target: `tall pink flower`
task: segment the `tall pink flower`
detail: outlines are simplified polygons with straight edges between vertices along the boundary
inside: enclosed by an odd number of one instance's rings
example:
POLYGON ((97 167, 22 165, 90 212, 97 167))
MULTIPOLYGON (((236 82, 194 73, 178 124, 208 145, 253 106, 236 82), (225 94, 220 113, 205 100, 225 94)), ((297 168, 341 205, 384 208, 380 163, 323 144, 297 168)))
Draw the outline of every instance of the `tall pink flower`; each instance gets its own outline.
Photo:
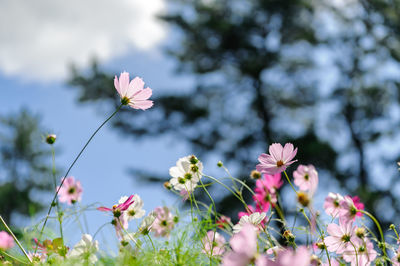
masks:
MULTIPOLYGON (((58 193, 59 199, 60 202, 64 202, 70 205, 81 200, 83 189, 81 185, 80 181, 73 179, 75 178, 71 176, 66 178, 63 184, 58 193)), ((57 189, 59 188, 58 186, 57 189)))
POLYGON ((225 247, 224 246, 226 242, 224 237, 220 234, 217 232, 212 231, 208 231, 206 235, 202 240, 203 248, 202 252, 208 255, 209 256, 218 256, 222 255, 225 251, 225 247))
POLYGON ((299 187, 301 191, 315 191, 316 188, 318 184, 318 173, 313 165, 309 164, 311 165, 299 165, 297 169, 293 174, 294 180, 295 185, 299 187))
POLYGON ((348 222, 344 222, 341 220, 339 220, 339 225, 332 223, 328 225, 327 230, 329 236, 325 237, 325 242, 328 251, 332 252, 336 252, 337 254, 341 254, 350 247, 352 247, 352 243, 357 240, 355 234, 352 221, 348 222))
POLYGON ((253 225, 249 224, 245 224, 239 233, 233 235, 229 242, 233 251, 227 252, 223 258, 222 265, 225 266, 245 266, 249 264, 255 257, 257 253, 257 229, 253 225))
POLYGON ((152 90, 149 88, 144 88, 144 83, 142 79, 136 76, 132 81, 129 81, 129 73, 124 72, 120 74, 119 80, 115 75, 114 81, 114 85, 121 98, 121 103, 125 105, 129 105, 131 107, 135 109, 140 109, 145 110, 153 106, 153 101, 148 100, 152 94, 152 90))
POLYGON ((292 160, 295 156, 297 152, 297 147, 295 150, 293 144, 287 142, 284 147, 278 143, 273 143, 269 148, 269 154, 261 154, 258 158, 260 163, 256 167, 257 171, 268 174, 273 175, 281 172, 285 170, 288 166, 297 161, 298 160, 292 160))
POLYGON ((0 231, 0 250, 7 250, 13 247, 14 245, 14 240, 11 235, 4 231, 0 231))
POLYGON ((326 198, 323 207, 324 209, 327 214, 333 217, 337 217, 339 213, 340 209, 340 202, 344 199, 342 198, 344 197, 337 193, 334 193, 330 192, 326 198))

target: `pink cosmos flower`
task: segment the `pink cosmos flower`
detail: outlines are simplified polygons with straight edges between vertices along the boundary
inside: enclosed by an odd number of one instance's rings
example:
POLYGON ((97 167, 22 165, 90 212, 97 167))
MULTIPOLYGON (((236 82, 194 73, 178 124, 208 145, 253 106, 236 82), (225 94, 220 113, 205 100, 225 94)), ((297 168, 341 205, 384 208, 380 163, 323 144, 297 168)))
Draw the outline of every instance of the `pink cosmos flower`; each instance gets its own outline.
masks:
POLYGON ((1 231, 0 234, 0 250, 7 250, 13 247, 14 245, 14 240, 12 236, 6 232, 5 231, 1 231))
POLYGON ((299 165, 297 169, 293 174, 294 180, 295 185, 299 187, 301 191, 315 191, 316 188, 318 184, 318 173, 313 165, 309 164, 311 165, 299 165))
POLYGON ((256 264, 256 266, 290 266, 294 265, 299 266, 309 266, 310 264, 310 260, 311 256, 309 250, 304 246, 299 246, 296 251, 292 250, 293 249, 288 249, 278 252, 278 254, 275 261, 270 260, 267 256, 264 255, 257 259, 256 264))
POLYGON ((253 225, 249 224, 245 224, 239 233, 233 235, 229 242, 231 246, 232 250, 224 255, 222 262, 222 266, 245 266, 249 264, 255 257, 257 253, 257 229, 253 225))
POLYGON ((357 203, 354 202, 352 197, 346 195, 340 203, 340 208, 339 213, 340 219, 344 220, 346 222, 354 221, 355 217, 358 216, 362 216, 362 213, 358 212, 358 208, 356 207, 358 206, 364 208, 363 204, 359 202, 359 198, 355 196, 356 202, 357 203))
POLYGON ((327 214, 333 217, 337 217, 338 213, 339 215, 340 207, 340 202, 344 199, 342 198, 344 197, 337 193, 332 193, 330 192, 326 198, 323 207, 324 209, 327 214))
POLYGON ((202 251, 204 253, 208 255, 209 256, 218 256, 222 255, 225 251, 225 247, 224 246, 226 242, 225 238, 220 234, 217 232, 212 231, 208 231, 205 237, 202 239, 202 243, 204 247, 202 251))
POLYGON ((168 236, 175 225, 174 217, 170 211, 168 207, 159 207, 155 208, 154 213, 156 216, 155 220, 151 229, 151 231, 153 231, 155 236, 158 237, 162 236, 163 237, 168 236))
POLYGON ((145 110, 153 106, 153 101, 148 100, 152 94, 152 90, 149 88, 144 88, 144 83, 142 79, 136 76, 132 81, 129 81, 129 73, 124 72, 120 74, 119 80, 115 75, 114 81, 114 85, 116 89, 120 96, 122 104, 127 105, 135 109, 140 109, 145 110))
POLYGON ((34 263, 44 262, 47 256, 45 253, 41 253, 43 254, 36 252, 37 253, 29 252, 27 254, 31 261, 34 263))
POLYGON ((273 175, 281 172, 285 170, 288 166, 297 161, 298 160, 292 160, 295 156, 297 152, 297 147, 295 150, 293 144, 287 142, 283 148, 281 144, 273 143, 269 148, 269 154, 261 154, 258 158, 260 163, 256 167, 257 171, 268 174, 273 175))
POLYGON ((332 223, 328 225, 327 230, 329 236, 325 237, 325 242, 328 251, 332 252, 336 252, 337 254, 341 254, 350 247, 353 247, 351 243, 352 242, 356 241, 355 231, 353 227, 353 221, 347 222, 343 222, 343 220, 339 220, 339 225, 332 223))
MULTIPOLYGON (((74 177, 71 176, 66 178, 61 188, 60 188, 58 196, 59 196, 59 200, 60 202, 64 202, 70 205, 74 204, 76 202, 80 201, 82 196, 83 190, 80 181, 77 180, 75 181, 74 177)), ((57 191, 58 189, 60 187, 57 187, 57 191)))
POLYGON ((352 264, 350 265, 368 266, 374 261, 377 256, 377 252, 375 251, 372 243, 369 239, 365 238, 364 240, 357 239, 354 243, 353 241, 354 246, 351 246, 353 245, 347 247, 346 251, 343 252, 343 258, 346 262, 350 262, 352 264), (356 252, 357 249, 357 254, 356 252))

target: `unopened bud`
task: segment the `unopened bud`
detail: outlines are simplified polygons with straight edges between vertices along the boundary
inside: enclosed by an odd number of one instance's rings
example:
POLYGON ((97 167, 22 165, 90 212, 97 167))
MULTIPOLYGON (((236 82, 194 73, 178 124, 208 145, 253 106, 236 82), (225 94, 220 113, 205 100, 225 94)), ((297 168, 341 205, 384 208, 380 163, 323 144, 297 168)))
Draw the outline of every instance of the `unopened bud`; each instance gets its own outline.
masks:
POLYGON ((322 263, 320 259, 314 254, 312 256, 311 254, 310 261, 310 265, 321 265, 322 263))
POLYGON ((250 178, 255 179, 260 179, 261 177, 261 173, 256 170, 253 170, 250 175, 250 178))
POLYGON ((192 155, 189 160, 191 164, 195 164, 199 162, 197 161, 199 161, 195 155, 192 155))
POLYGON ((165 183, 164 181, 164 186, 167 190, 171 190, 172 188, 172 184, 171 186, 170 182, 166 181, 165 183))
POLYGON ((317 242, 316 245, 319 249, 324 250, 326 247, 324 243, 322 242, 317 242))
POLYGON ((54 134, 51 134, 47 135, 46 139, 46 143, 50 144, 51 145, 55 143, 56 139, 56 135, 54 134))
POLYGON ((306 207, 310 204, 310 200, 307 194, 307 193, 301 191, 297 193, 297 199, 300 204, 305 207, 306 207))
POLYGON ((222 167, 223 165, 222 161, 218 161, 217 165, 218 167, 222 167))
POLYGON ((294 242, 295 238, 295 237, 290 230, 286 230, 285 232, 284 230, 283 237, 289 242, 294 242))
POLYGON ((391 224, 389 227, 390 230, 395 230, 396 228, 394 224, 391 224))
POLYGON ((355 231, 357 237, 361 239, 363 239, 365 236, 366 231, 365 230, 363 227, 360 227, 356 229, 356 233, 355 231))

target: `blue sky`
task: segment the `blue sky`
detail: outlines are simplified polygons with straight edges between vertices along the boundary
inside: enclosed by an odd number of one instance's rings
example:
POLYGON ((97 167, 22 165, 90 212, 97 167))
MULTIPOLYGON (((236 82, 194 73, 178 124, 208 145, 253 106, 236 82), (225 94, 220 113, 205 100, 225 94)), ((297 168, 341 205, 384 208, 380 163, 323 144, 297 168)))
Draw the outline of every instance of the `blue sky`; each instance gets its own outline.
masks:
MULTIPOLYGON (((145 13, 148 17, 131 17, 121 21, 118 14, 111 14, 118 22, 111 26, 122 27, 117 23, 124 23, 132 25, 134 31, 129 33, 129 27, 119 32, 127 36, 120 36, 116 39, 111 27, 101 29, 98 34, 92 32, 95 28, 72 5, 68 7, 73 14, 74 19, 84 21, 81 28, 74 27, 80 24, 69 17, 59 17, 42 13, 40 6, 47 5, 49 1, 39 1, 36 7, 25 4, 19 5, 10 1, 0 4, 0 8, 11 13, 21 7, 27 18, 23 23, 16 23, 15 36, 0 44, 1 49, 7 53, 0 53, 0 115, 6 115, 24 108, 41 115, 42 125, 58 136, 56 144, 57 149, 56 164, 66 169, 94 130, 110 115, 110 109, 100 103, 80 105, 76 103, 77 91, 67 87, 65 83, 68 73, 68 64, 74 62, 84 70, 93 56, 98 56, 102 67, 116 74, 126 70, 143 78, 147 86, 151 87, 155 95, 166 89, 176 87, 188 87, 192 81, 189 77, 178 77, 174 74, 175 62, 163 54, 162 47, 169 41, 166 37, 168 29, 152 17, 155 13, 165 11, 165 2, 155 1, 147 7, 136 1, 122 1, 113 8, 123 10, 131 8, 132 13, 145 13), (21 37, 32 28, 31 24, 35 24, 35 34, 28 35, 28 40, 21 37), (63 31, 56 36, 52 35, 54 24, 59 25, 63 31), (136 31, 146 34, 136 39, 131 37, 136 31), (60 41, 69 36, 72 38, 65 44, 60 41), (116 44, 112 52, 113 41, 118 41, 121 45, 116 44), (26 49, 18 51, 14 48, 22 46, 26 49), (15 61, 7 61, 14 55, 15 61), (69 48, 73 41, 74 50, 69 48), (31 42, 32 46, 26 45, 27 41, 31 42), (99 40, 97 44, 93 38, 99 40)), ((100 203, 105 206, 112 206, 122 195, 139 194, 142 198, 147 212, 160 205, 174 205, 180 201, 160 185, 142 183, 128 174, 128 168, 151 169, 168 177, 168 168, 174 165, 177 159, 192 152, 187 147, 170 137, 135 141, 113 130, 110 126, 106 125, 95 138, 70 173, 82 182, 84 190, 82 204, 100 203)), ((97 211, 86 212, 91 234, 101 225, 109 221, 109 217, 97 211)), ((80 238, 80 234, 73 223, 67 221, 68 243, 73 244, 80 238)), ((101 14, 111 6, 105 1, 95 2, 101 14)), ((102 18, 90 13, 90 5, 79 8, 87 8, 87 16, 95 22, 102 18)), ((63 14, 60 10, 64 4, 60 6, 50 6, 55 13, 63 14)), ((7 30, 0 27, 0 36, 6 37, 7 30)), ((115 237, 110 227, 105 238, 115 237)), ((45 199, 50 202, 50 196, 45 199)), ((137 110, 131 112, 143 112, 137 110)))

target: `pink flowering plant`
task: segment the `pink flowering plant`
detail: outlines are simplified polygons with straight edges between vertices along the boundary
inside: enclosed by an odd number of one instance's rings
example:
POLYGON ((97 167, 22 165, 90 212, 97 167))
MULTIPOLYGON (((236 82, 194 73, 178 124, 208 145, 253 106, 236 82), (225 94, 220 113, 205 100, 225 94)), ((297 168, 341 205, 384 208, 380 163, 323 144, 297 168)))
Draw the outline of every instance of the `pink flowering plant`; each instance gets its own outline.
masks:
MULTIPOLYGON (((54 194, 45 217, 33 229, 25 231, 22 243, 0 216, 0 221, 6 231, 0 231, 0 263, 29 264, 82 265, 219 265, 234 266, 345 265, 361 266, 374 265, 400 265, 400 239, 395 225, 383 229, 377 218, 367 211, 358 195, 345 195, 329 190, 322 203, 316 195, 320 181, 317 167, 307 162, 300 162, 295 158, 299 149, 290 143, 282 144, 274 143, 269 146, 268 153, 260 153, 248 180, 232 177, 221 161, 216 164, 223 170, 220 178, 206 174, 206 167, 194 154, 179 158, 169 169, 169 180, 163 184, 165 188, 176 195, 179 206, 159 206, 152 210, 145 209, 145 203, 135 190, 128 196, 121 195, 112 206, 103 206, 99 203, 86 206, 81 205, 84 177, 75 178, 69 175, 83 152, 102 127, 126 105, 138 111, 153 107, 152 91, 138 76, 131 80, 127 71, 114 78, 114 86, 120 98, 121 104, 94 132, 73 161, 59 183, 53 157, 53 168, 54 194), (81 228, 80 219, 89 209, 109 220, 92 235, 85 231, 78 242, 70 244, 66 235, 65 226, 81 228), (219 212, 214 200, 223 191, 231 194, 233 198, 243 205, 233 218, 219 212), (99 233, 108 226, 116 233, 111 236, 116 239, 118 254, 113 257, 102 248, 97 238, 99 233), (200 193, 209 199, 203 202, 197 198, 200 193), (216 190, 218 195, 212 195, 216 190)), ((57 135, 49 134, 45 140, 53 151, 57 135)))

